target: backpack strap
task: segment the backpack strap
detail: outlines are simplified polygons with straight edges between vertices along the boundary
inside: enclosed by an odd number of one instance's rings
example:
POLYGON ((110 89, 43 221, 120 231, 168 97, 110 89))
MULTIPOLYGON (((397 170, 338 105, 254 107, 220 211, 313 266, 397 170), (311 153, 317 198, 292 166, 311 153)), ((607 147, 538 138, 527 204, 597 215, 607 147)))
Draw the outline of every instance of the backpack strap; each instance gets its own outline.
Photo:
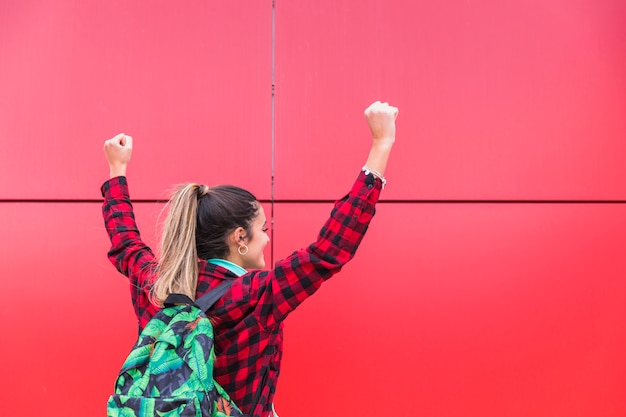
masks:
POLYGON ((187 295, 175 293, 172 293, 167 297, 163 304, 165 308, 171 307, 178 304, 191 305, 194 303, 187 295))
POLYGON ((220 285, 206 294, 196 300, 193 304, 199 308, 206 313, 224 294, 230 287, 235 280, 229 279, 220 284, 220 285))

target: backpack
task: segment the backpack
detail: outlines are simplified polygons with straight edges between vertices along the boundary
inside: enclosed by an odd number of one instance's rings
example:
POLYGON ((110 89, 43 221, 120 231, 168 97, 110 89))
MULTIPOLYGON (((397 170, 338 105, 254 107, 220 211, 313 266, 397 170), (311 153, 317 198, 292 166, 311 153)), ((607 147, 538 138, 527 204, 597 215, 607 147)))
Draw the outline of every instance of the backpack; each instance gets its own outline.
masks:
POLYGON ((213 327, 205 312, 217 301, 232 284, 230 279, 195 301, 184 295, 172 294, 165 300, 164 307, 147 324, 124 363, 115 384, 115 394, 110 396, 107 405, 108 417, 209 417, 244 416, 225 391, 213 378, 213 369, 215 358, 213 346, 213 327))

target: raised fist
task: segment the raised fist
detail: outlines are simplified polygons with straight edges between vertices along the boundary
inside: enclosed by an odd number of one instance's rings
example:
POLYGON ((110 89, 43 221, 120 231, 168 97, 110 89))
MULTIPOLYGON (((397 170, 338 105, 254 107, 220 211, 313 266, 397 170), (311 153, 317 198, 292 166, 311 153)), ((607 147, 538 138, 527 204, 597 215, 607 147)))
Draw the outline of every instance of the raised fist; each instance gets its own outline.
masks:
POLYGON ((385 102, 376 101, 369 106, 364 112, 367 121, 371 131, 374 140, 395 140, 395 123, 398 113, 398 109, 385 102))

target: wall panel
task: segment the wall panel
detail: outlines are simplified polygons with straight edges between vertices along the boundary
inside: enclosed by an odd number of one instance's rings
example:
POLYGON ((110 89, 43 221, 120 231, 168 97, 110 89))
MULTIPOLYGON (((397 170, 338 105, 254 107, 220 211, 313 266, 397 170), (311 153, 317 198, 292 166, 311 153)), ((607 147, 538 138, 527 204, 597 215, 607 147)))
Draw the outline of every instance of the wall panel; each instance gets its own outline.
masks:
POLYGON ((406 200, 423 199, 623 199, 626 168, 619 158, 626 153, 626 87, 624 75, 626 71, 626 6, 621 0, 542 1, 517 2, 492 0, 482 1, 415 2, 410 0, 277 1, 276 10, 276 195, 277 199, 327 199, 341 191, 342 181, 352 178, 352 167, 363 163, 367 155, 361 144, 370 138, 361 111, 375 99, 387 100, 400 108, 397 152, 388 170, 389 188, 385 198, 406 200), (293 173, 298 172, 298 181, 291 180, 293 173))
MULTIPOLYGON (((109 245, 101 214, 101 205, 94 203, 0 203, 0 226, 3 232, 0 248, 2 259, 0 263, 0 293, 4 295, 0 308, 0 331, 4 336, 0 353, 0 366, 4 373, 0 381, 0 398, 3 404, 2 415, 27 417, 36 415, 76 417, 105 415, 107 398, 113 391, 116 376, 137 337, 137 323, 131 304, 127 281, 115 270, 106 257, 109 245)), ((151 203, 135 203, 134 207, 142 238, 156 250, 155 228, 163 205, 151 203)), ((271 265, 269 246, 265 253, 267 265, 271 265)), ((269 214, 271 209, 267 204, 264 208, 269 214)))
POLYGON ((262 198, 269 198, 271 178, 271 5, 256 1, 240 3, 189 1, 183 6, 168 1, 145 2, 108 1, 92 2, 69 0, 58 2, 26 0, 18 2, 3 2, 0 6, 0 91, 0 134, 3 150, 0 154, 0 199, 82 199, 99 197, 96 184, 103 178, 102 142, 120 132, 134 135, 136 152, 132 165, 136 198, 160 198, 162 188, 184 181, 193 181, 211 184, 233 182, 251 188, 262 198))
MULTIPOLYGON (((288 318, 285 328, 285 355, 276 403, 278 414, 308 416, 324 414, 373 416, 388 414, 454 416, 622 416, 626 411, 623 389, 626 385, 626 325, 623 318, 626 313, 626 268, 623 262, 626 209, 623 205, 495 204, 382 204, 354 261, 288 318)), ((275 257, 282 257, 312 241, 331 208, 329 204, 276 204, 275 257)))
MULTIPOLYGON (((112 390, 116 374, 131 346, 137 329, 125 279, 119 278, 106 257, 108 244, 98 204, 50 203, 46 204, 2 203, 0 209, 1 226, 4 233, 0 247, 4 262, 0 262, 0 290, 4 296, 0 309, 1 333, 11 337, 3 341, 1 361, 4 376, 0 383, 3 401, 3 415, 33 416, 38 415, 61 416, 101 415, 105 414, 107 394, 112 390)), ((139 216, 144 217, 142 208, 138 207, 139 216)))

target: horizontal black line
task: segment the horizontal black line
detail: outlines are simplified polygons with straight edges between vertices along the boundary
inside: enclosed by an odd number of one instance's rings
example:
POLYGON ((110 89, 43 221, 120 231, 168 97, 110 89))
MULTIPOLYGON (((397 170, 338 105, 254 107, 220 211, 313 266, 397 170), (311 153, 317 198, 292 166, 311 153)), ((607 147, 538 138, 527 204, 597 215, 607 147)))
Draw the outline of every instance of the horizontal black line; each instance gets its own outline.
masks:
MULTIPOLYGON (((553 200, 529 199, 525 200, 515 199, 506 200, 498 199, 454 200, 456 199, 425 199, 403 200, 383 200, 378 201, 378 205, 385 204, 626 204, 626 200, 553 200)), ((75 203, 102 204, 103 200, 99 199, 0 199, 0 203, 75 203)), ((259 201, 264 204, 269 204, 273 203, 282 204, 334 204, 335 200, 318 200, 304 199, 300 200, 290 199, 264 200, 259 201)), ((164 203, 168 200, 152 199, 133 199, 132 203, 164 203)))
MULTIPOLYGON (((100 204, 104 203, 102 199, 37 199, 0 199, 0 204, 3 203, 86 203, 93 204, 95 203, 100 204)), ((168 200, 159 200, 137 199, 133 199, 131 203, 164 203, 168 200)))
MULTIPOLYGON (((450 199, 432 200, 423 200, 417 199, 415 200, 381 200, 377 203, 378 205, 383 204, 626 204, 626 200, 454 200, 450 199)), ((274 203, 290 204, 309 203, 334 203, 334 200, 274 200, 274 203)))
POLYGON ((530 200, 519 200, 515 199, 505 200, 491 200, 487 199, 481 200, 482 199, 470 200, 447 200, 442 200, 384 200, 379 203, 389 203, 394 204, 412 202, 412 203, 431 204, 626 204, 626 200, 530 200))

